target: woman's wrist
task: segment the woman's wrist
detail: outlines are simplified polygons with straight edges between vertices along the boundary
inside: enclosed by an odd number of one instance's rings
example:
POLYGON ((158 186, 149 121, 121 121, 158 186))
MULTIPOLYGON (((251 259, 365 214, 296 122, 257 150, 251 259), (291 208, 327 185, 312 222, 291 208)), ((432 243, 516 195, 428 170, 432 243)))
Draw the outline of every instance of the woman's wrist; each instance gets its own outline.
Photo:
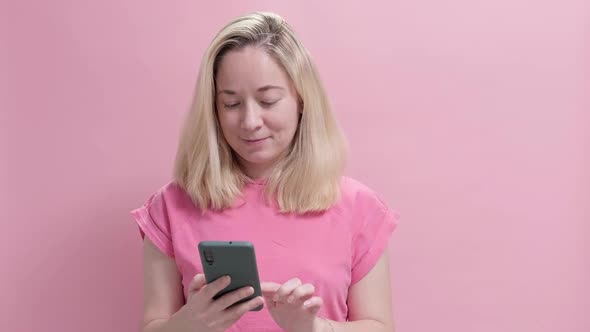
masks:
POLYGON ((331 321, 323 318, 317 317, 316 318, 314 322, 313 331, 314 332, 335 332, 334 327, 331 321))

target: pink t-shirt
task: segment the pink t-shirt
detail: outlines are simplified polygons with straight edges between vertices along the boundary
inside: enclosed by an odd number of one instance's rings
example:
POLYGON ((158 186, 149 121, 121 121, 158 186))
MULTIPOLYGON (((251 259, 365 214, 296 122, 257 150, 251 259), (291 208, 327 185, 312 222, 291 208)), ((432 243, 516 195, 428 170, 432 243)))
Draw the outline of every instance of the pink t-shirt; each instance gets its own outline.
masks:
MULTIPOLYGON (((140 228, 142 240, 145 235, 165 254, 175 260, 182 278, 185 300, 190 282, 196 273, 203 273, 197 247, 199 242, 204 240, 219 241, 250 241, 254 245, 261 282, 268 281, 282 283, 297 276, 304 283, 312 283, 316 290, 315 295, 321 297, 324 303, 319 316, 338 321, 346 321, 348 314, 347 299, 349 288, 369 272, 383 253, 391 234, 398 222, 398 214, 388 208, 376 193, 357 181, 343 176, 341 187, 341 197, 337 204, 324 213, 312 215, 279 214, 276 203, 265 204, 262 182, 247 183, 243 191, 243 196, 232 207, 221 212, 209 211, 202 215, 201 210, 193 204, 186 192, 173 182, 167 184, 147 199, 146 204, 130 212, 140 228)), ((266 309, 247 313, 229 331, 281 331, 266 309)))

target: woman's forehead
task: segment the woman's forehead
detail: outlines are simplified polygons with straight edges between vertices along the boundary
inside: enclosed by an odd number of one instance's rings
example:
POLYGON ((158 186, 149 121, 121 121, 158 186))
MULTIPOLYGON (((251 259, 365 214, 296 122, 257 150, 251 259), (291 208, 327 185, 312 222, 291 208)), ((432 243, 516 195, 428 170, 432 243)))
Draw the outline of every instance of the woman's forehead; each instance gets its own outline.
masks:
POLYGON ((285 89, 289 89, 289 79, 287 75, 280 65, 262 49, 255 47, 247 47, 242 49, 231 51, 224 55, 220 63, 216 76, 217 88, 223 90, 237 91, 241 89, 247 89, 255 91, 271 91, 275 87, 285 89))

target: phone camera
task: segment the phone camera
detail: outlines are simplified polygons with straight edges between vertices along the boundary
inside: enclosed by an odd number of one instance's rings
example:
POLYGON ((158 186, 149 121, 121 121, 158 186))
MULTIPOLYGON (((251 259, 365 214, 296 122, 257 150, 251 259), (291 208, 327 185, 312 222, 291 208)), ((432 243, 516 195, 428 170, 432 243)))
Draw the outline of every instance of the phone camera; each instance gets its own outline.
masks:
POLYGON ((205 261, 210 265, 212 265, 214 261, 213 253, 209 250, 205 250, 204 254, 205 258, 205 261))

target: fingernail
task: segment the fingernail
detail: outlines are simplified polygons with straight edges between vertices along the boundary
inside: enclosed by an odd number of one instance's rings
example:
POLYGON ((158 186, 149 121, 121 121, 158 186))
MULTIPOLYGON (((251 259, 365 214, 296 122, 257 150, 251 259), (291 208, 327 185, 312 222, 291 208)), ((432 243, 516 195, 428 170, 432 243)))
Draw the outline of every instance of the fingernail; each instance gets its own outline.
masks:
POLYGON ((287 299, 288 304, 289 303, 292 303, 294 299, 293 296, 289 296, 287 299))
POLYGON ((310 303, 310 301, 308 300, 304 302, 303 305, 305 307, 307 307, 310 303))

